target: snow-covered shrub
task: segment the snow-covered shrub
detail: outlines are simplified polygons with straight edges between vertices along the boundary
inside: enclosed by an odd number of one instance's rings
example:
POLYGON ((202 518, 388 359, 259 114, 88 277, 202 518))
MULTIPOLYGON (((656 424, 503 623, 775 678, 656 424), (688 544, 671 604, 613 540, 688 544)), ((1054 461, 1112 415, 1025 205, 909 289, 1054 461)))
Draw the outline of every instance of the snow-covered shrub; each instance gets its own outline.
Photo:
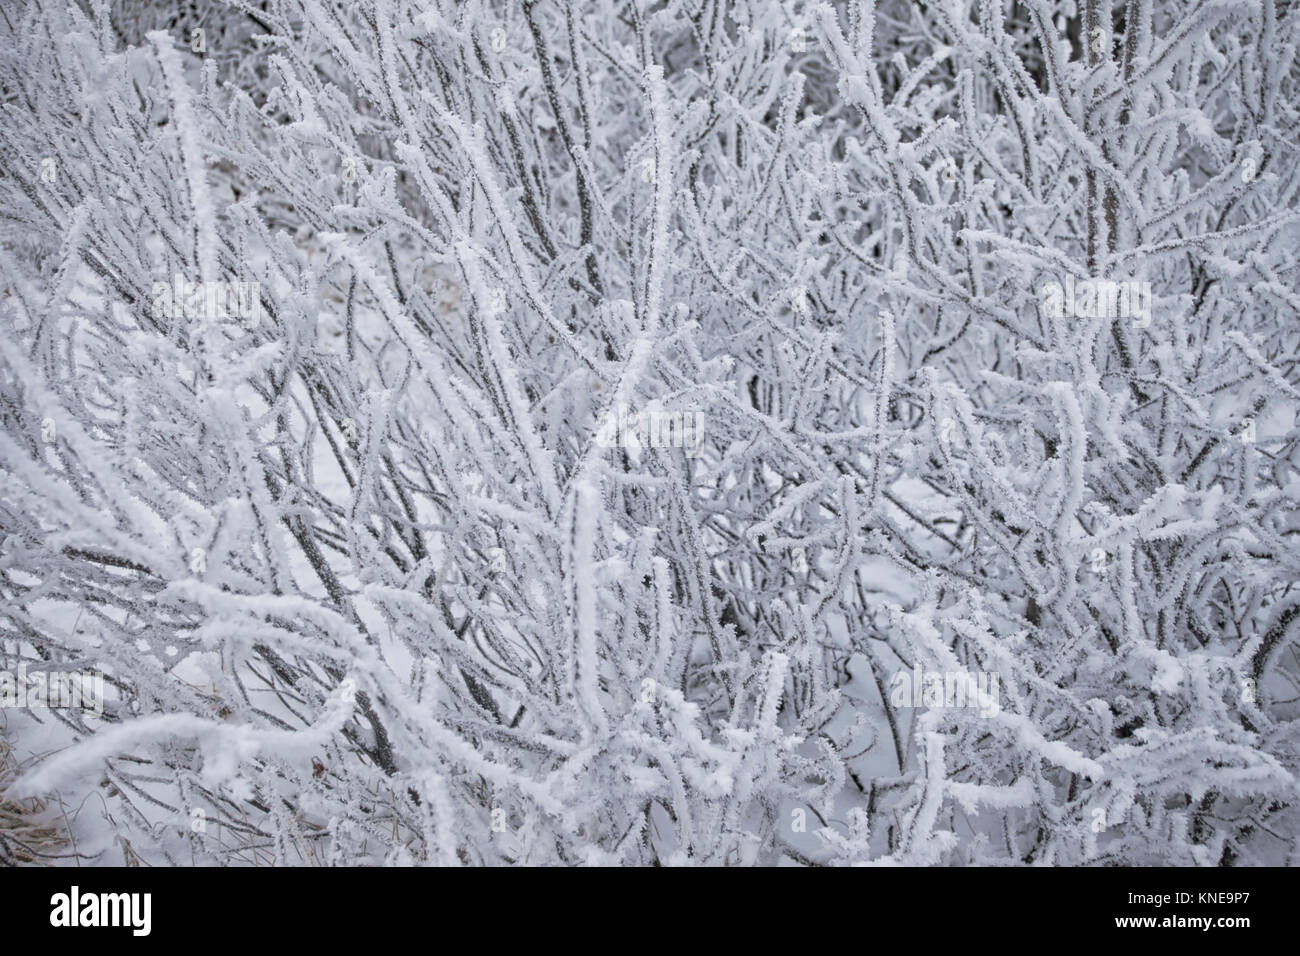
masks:
POLYGON ((0 363, 0 665, 103 671, 111 688, 103 715, 33 707, 16 714, 14 739, 41 758, 10 792, 78 804, 77 851, 90 859, 186 863, 646 864, 1100 862, 1217 864, 1287 861, 1296 848, 1298 401, 1296 99, 1300 8, 1273 0, 1063 0, 843 3, 605 0, 288 0, 170 5, 36 2, 3 12, 0 363), (966 706, 928 693, 934 675, 984 675, 966 706), (678 429, 654 435, 610 427, 627 410, 678 429))

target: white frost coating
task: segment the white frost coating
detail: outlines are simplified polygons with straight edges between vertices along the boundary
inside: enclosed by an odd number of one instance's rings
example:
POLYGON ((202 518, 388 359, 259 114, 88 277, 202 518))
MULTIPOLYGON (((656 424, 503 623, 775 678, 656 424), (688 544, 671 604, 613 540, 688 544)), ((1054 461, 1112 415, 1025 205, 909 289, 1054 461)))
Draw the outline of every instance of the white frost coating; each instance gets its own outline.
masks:
POLYGON ((154 46, 174 109, 174 120, 183 160, 196 234, 200 278, 205 282, 217 280, 220 275, 217 253, 215 210, 207 179, 205 154, 194 111, 191 92, 178 55, 166 31, 151 31, 147 37, 154 46))
POLYGON ((293 732, 257 729, 247 726, 229 726, 183 714, 161 714, 132 721, 105 731, 58 754, 22 776, 13 784, 10 792, 13 797, 23 799, 54 791, 98 767, 103 760, 164 740, 197 739, 205 755, 204 779, 209 785, 220 786, 231 782, 244 762, 263 752, 282 758, 302 754, 322 745, 341 729, 352 709, 337 700, 313 727, 293 732))
MULTIPOLYGON (((72 864, 275 865, 1284 865, 1298 863, 1294 687, 1300 684, 1300 369, 1294 357, 1300 227, 1295 194, 1298 18, 1281 3, 1130 2, 1103 44, 1073 28, 1085 6, 1068 0, 698 4, 283 0, 256 25, 237 6, 205 4, 206 53, 156 23, 157 0, 123 4, 28 3, 0 23, 3 174, 0 189, 0 751, 24 761, 20 791, 80 811, 53 825, 56 859, 72 864), (217 301, 257 299, 258 322, 195 319, 161 292, 177 275, 217 301), (104 677, 103 707, 36 712, 65 674, 104 677)), ((0 865, 27 862, 8 812, 0 813, 0 865)))

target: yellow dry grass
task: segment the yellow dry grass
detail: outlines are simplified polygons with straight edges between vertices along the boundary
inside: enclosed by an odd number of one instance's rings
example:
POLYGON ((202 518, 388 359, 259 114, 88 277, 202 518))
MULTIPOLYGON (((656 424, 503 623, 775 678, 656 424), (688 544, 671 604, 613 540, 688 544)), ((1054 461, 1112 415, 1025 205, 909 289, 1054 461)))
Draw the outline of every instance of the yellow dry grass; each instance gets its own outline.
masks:
POLYGON ((5 733, 6 727, 0 722, 0 861, 23 864, 49 865, 68 851, 69 839, 62 822, 53 812, 48 801, 40 799, 18 800, 7 798, 5 793, 20 773, 22 768, 5 733))

